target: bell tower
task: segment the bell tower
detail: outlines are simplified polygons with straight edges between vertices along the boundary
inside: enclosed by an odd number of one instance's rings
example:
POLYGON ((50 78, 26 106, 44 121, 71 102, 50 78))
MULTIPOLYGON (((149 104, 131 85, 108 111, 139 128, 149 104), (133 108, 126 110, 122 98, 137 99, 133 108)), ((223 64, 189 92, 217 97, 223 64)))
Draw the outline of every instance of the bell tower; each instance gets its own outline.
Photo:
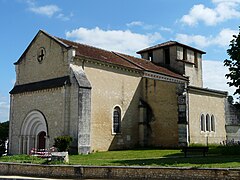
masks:
POLYGON ((141 55, 142 58, 147 59, 157 65, 159 65, 167 68, 174 72, 175 72, 189 78, 189 86, 203 87, 202 74, 202 55, 206 53, 205 52, 175 41, 169 41, 164 43, 153 46, 139 51, 137 53, 141 55))

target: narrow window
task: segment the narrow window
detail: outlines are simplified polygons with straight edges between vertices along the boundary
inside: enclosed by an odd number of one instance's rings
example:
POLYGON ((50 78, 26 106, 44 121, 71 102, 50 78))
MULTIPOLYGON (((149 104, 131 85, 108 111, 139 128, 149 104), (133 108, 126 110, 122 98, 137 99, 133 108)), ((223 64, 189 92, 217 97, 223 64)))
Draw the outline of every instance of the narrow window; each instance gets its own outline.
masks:
POLYGON ((206 116, 206 131, 210 131, 210 117, 208 113, 206 116))
POLYGON ((194 64, 197 69, 198 66, 198 53, 196 52, 194 52, 194 64))
POLYGON ((164 50, 165 64, 169 65, 170 63, 170 52, 169 48, 167 48, 165 49, 164 50))
POLYGON ((120 133, 121 131, 121 109, 119 107, 115 107, 114 109, 113 116, 113 133, 120 133))
POLYGON ((183 60, 187 60, 187 51, 184 47, 183 52, 183 60))
POLYGON ((153 52, 148 52, 148 60, 152 61, 153 59, 153 52))
POLYGON ((205 131, 205 117, 202 113, 201 118, 201 131, 205 131))
POLYGON ((215 119, 213 114, 211 117, 211 131, 215 131, 215 119))

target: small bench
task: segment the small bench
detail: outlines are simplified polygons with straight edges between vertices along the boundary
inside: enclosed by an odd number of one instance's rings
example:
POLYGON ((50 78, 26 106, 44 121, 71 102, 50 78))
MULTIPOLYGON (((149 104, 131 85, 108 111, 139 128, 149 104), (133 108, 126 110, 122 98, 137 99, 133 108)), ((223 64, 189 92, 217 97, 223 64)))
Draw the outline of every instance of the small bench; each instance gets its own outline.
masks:
POLYGON ((208 151, 209 147, 205 146, 203 147, 184 147, 182 148, 182 152, 184 152, 184 156, 187 157, 187 152, 202 152, 204 157, 205 157, 205 156, 208 151))

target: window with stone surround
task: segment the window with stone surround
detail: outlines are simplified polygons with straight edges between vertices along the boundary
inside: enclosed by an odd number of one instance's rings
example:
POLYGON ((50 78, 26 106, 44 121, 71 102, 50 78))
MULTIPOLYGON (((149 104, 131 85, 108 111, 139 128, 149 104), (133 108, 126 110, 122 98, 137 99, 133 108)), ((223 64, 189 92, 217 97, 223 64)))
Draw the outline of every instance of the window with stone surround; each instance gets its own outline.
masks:
POLYGON ((200 121, 201 125, 201 131, 205 131, 205 117, 202 113, 201 118, 201 123, 200 121))
POLYGON ((205 114, 201 114, 200 121, 200 126, 201 132, 215 132, 215 119, 214 115, 209 116, 211 115, 208 114, 204 115, 205 114))
POLYGON ((208 113, 206 116, 206 131, 210 131, 210 117, 208 113))
POLYGON ((215 131, 215 118, 213 114, 211 117, 211 131, 215 131))
POLYGON ((113 133, 116 134, 121 133, 121 111, 120 107, 116 106, 114 109, 113 114, 113 133))

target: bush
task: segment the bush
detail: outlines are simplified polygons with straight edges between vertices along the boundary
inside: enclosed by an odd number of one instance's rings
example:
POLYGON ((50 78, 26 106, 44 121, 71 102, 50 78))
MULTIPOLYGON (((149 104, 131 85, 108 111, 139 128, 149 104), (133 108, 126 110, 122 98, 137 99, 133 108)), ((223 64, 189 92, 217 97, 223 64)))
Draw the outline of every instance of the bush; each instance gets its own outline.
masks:
POLYGON ((1 157, 3 153, 4 155, 6 150, 5 146, 5 142, 6 142, 8 138, 9 128, 9 121, 1 123, 0 124, 0 155, 1 157))
POLYGON ((4 154, 5 154, 6 149, 5 146, 5 141, 4 141, 0 139, 0 157, 4 154))
POLYGON ((60 152, 67 151, 69 150, 70 144, 72 141, 72 137, 70 136, 60 136, 56 138, 54 138, 55 144, 54 142, 54 147, 56 147, 60 152))
POLYGON ((221 146, 219 147, 221 154, 226 155, 240 155, 240 145, 228 145, 226 146, 221 146))

